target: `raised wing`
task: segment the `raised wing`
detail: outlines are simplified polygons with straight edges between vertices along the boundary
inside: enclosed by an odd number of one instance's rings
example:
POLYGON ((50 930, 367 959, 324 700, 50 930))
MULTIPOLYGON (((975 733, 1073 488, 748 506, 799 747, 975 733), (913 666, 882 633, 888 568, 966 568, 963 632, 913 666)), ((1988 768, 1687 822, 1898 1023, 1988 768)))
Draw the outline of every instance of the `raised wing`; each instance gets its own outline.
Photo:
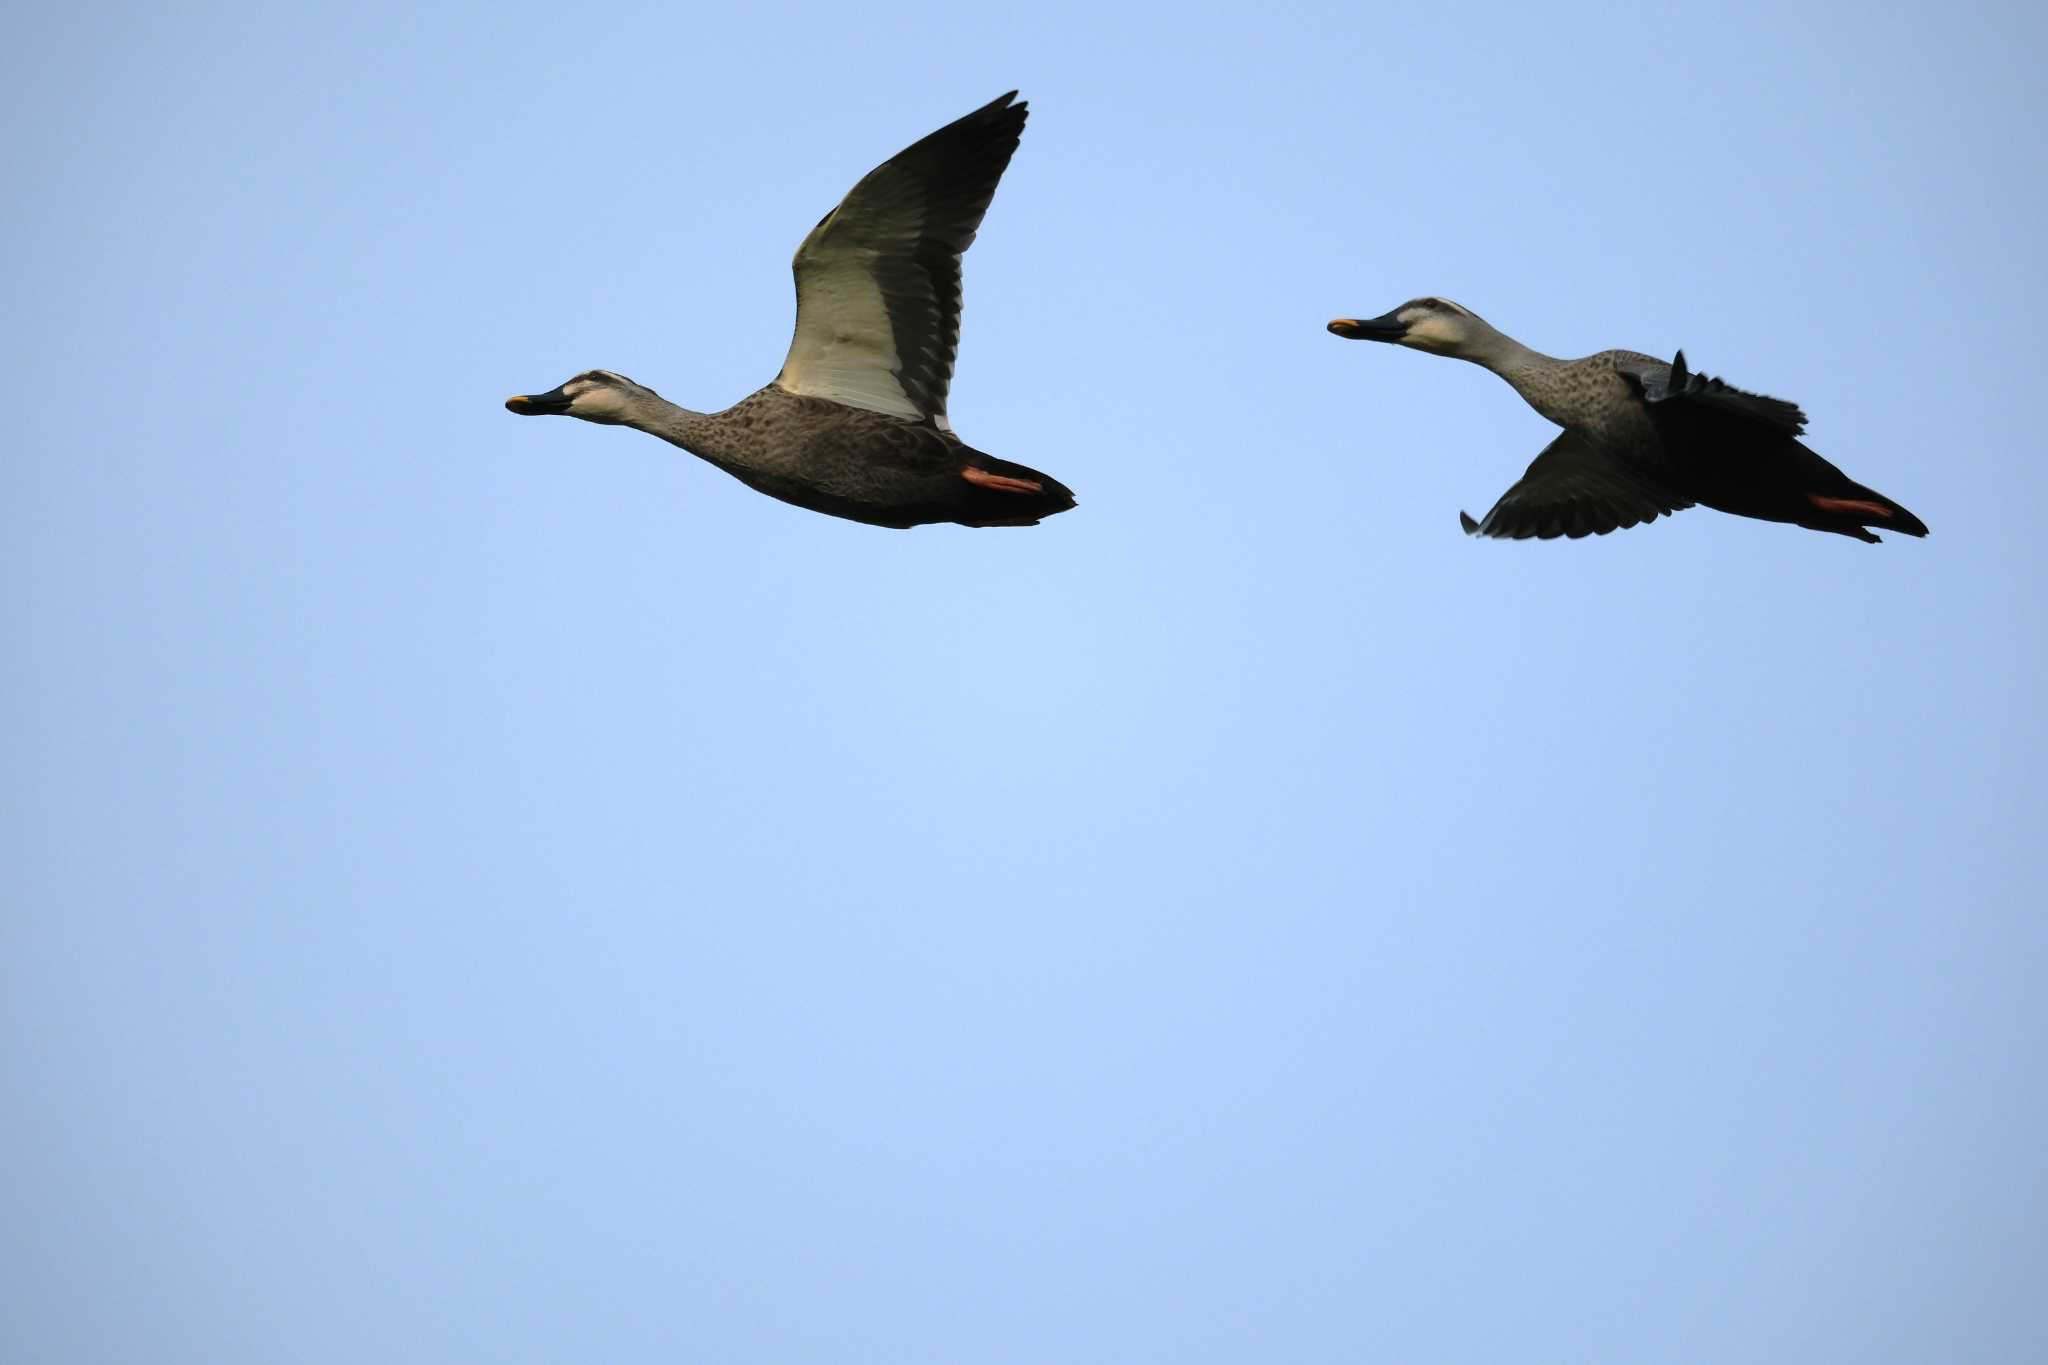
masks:
POLYGON ((1796 437, 1804 430, 1807 418, 1795 403, 1737 389, 1720 380, 1689 371, 1681 349, 1670 366, 1646 358, 1638 363, 1617 365, 1618 372, 1635 387, 1652 409, 1653 416, 1669 415, 1657 411, 1665 405, 1701 418, 1750 422, 1787 437, 1796 437))
POLYGON ((1533 461, 1522 478, 1505 493, 1483 519, 1477 521, 1461 511, 1460 522, 1468 534, 1499 538, 1579 538, 1637 525, 1692 505, 1657 486, 1654 482, 1595 450, 1576 434, 1567 430, 1551 442, 1533 461))
POLYGON ((865 176, 804 240, 793 259, 798 306, 794 339, 777 382, 785 390, 947 427, 946 404, 959 337, 962 253, 969 247, 1020 138, 1028 110, 1013 91, 915 143, 865 176))

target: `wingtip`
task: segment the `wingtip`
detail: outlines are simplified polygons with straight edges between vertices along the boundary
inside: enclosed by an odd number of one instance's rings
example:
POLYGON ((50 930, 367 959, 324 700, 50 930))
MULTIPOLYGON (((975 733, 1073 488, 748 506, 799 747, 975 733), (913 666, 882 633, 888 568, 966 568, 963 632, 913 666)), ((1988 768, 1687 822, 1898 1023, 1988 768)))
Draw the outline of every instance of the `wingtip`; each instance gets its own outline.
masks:
POLYGON ((1020 98, 1018 91, 1013 89, 967 117, 981 121, 991 127, 1005 128, 1019 140, 1031 114, 1028 102, 1020 98))

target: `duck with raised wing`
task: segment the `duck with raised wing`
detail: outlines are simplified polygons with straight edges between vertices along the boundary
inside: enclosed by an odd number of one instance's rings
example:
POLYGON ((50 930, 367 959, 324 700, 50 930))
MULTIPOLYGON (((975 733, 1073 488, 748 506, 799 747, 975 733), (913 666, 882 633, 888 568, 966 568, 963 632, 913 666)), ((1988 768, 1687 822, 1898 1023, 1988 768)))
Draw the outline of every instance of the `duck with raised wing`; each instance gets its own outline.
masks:
POLYGON ((688 450, 763 493, 810 510, 892 529, 947 521, 973 526, 1027 526, 1075 505, 1070 490, 1044 473, 976 451, 954 435, 945 413, 961 325, 961 257, 973 240, 1021 135, 1028 110, 1013 91, 913 144, 865 176, 801 243, 793 261, 798 305, 795 335, 781 372, 770 384, 722 412, 705 413, 682 408, 626 377, 602 369, 583 372, 548 393, 510 397, 506 408, 523 415, 559 414, 640 429, 688 450))
POLYGON ((1513 539, 1587 536, 1638 525, 1696 504, 1742 516, 1788 523, 1877 543, 1871 527, 1924 537, 1926 525, 1900 504, 1852 480, 1799 440, 1807 419, 1795 404, 1737 389, 1688 369, 1682 350, 1669 365, 1641 352, 1610 350, 1569 362, 1534 352, 1448 299, 1417 298, 1376 319, 1334 319, 1327 329, 1340 337, 1381 341, 1474 362, 1498 374, 1539 413, 1563 429, 1482 519, 1459 515, 1468 534, 1513 539))

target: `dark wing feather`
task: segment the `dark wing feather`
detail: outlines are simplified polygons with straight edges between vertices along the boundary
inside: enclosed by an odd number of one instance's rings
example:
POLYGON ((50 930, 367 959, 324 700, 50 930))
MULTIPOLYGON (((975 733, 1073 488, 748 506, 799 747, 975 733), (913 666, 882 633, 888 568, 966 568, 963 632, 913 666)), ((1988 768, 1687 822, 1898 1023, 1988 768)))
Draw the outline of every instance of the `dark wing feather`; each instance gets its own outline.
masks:
POLYGON ((1567 430, 1554 439, 1533 461, 1522 478, 1505 493, 1483 519, 1476 520, 1461 512, 1461 523, 1468 534, 1509 539, 1579 537, 1631 527, 1692 505, 1635 471, 1598 452, 1575 433, 1567 430))
POLYGON ((970 245, 1021 136, 1028 109, 1012 92, 915 143, 864 177, 804 240, 793 260, 797 294, 796 332, 778 383, 790 391, 943 425, 959 334, 962 295, 960 256, 970 245))
POLYGON ((1689 371, 1681 349, 1670 366, 1649 360, 1616 366, 1619 373, 1637 388, 1656 416, 1665 416, 1674 410, 1689 411, 1701 417, 1754 423, 1783 436, 1796 437, 1804 430, 1807 418, 1795 403, 1734 388, 1718 379, 1689 371), (1666 412, 1657 411, 1666 404, 1671 406, 1666 412))

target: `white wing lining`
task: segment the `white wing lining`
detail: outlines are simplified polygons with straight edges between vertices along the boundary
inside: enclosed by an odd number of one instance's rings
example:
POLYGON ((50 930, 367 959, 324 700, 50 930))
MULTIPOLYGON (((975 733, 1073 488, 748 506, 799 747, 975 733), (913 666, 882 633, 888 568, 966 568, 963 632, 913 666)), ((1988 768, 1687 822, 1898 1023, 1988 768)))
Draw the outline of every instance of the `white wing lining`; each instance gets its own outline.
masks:
MULTIPOLYGON (((880 286, 861 259, 873 251, 843 250, 814 253, 804 262, 796 332, 777 383, 785 390, 915 420, 925 416, 901 385, 896 373, 901 367, 889 314, 880 286)), ((809 238, 797 254, 802 262, 811 243, 809 238)))
POLYGON ((962 253, 971 245, 1029 113, 1014 90, 914 143, 864 176, 805 238, 792 262, 797 294, 796 328, 777 385, 786 391, 948 428, 945 413, 959 337, 962 253))

